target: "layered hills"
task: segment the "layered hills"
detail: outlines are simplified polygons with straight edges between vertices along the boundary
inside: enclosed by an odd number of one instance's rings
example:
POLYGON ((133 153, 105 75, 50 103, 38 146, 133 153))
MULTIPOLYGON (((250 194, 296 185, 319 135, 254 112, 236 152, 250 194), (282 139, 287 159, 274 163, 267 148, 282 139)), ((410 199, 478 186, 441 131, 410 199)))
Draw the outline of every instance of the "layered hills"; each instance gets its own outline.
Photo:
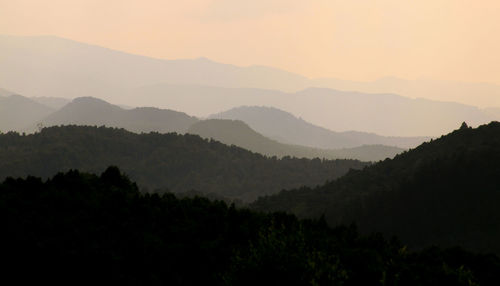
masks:
POLYGON ((460 245, 480 251, 500 253, 500 212, 498 208, 500 201, 500 123, 493 122, 475 129, 469 128, 464 124, 460 129, 438 139, 424 144, 414 149, 366 168, 360 171, 351 171, 346 176, 316 188, 303 188, 282 192, 277 195, 260 199, 252 206, 259 210, 287 211, 303 217, 317 217, 324 215, 330 225, 355 222, 364 231, 378 230, 388 235, 397 235, 414 247, 436 244, 441 246, 460 245))
POLYGON ((267 215, 200 198, 180 199, 171 194, 158 195, 140 193, 136 184, 132 182, 115 167, 109 167, 100 176, 74 170, 56 175, 46 180, 34 177, 23 179, 8 179, 0 183, 0 223, 2 227, 0 250, 3 260, 10 262, 3 265, 3 279, 26 284, 66 284, 78 277, 72 285, 88 285, 97 281, 114 285, 286 285, 290 286, 315 285, 343 285, 347 286, 388 284, 415 285, 472 285, 495 286, 499 284, 500 260, 496 256, 471 253, 458 248, 444 249, 431 248, 412 253, 397 239, 386 240, 378 234, 361 235, 352 227, 329 228, 323 221, 299 220, 294 216, 275 213, 267 215))
POLYGON ((136 108, 127 110, 99 99, 90 97, 82 97, 74 100, 59 110, 51 114, 39 122, 44 126, 69 125, 79 125, 102 126, 124 128, 130 131, 137 132, 147 132, 154 131, 163 133, 172 132, 183 133, 188 129, 190 125, 199 120, 182 112, 148 107, 136 108))
POLYGON ((301 158, 350 159, 357 159, 363 161, 377 161, 394 157, 395 155, 404 151, 404 149, 380 145, 365 145, 352 148, 347 148, 331 150, 300 146, 296 145, 284 144, 268 138, 260 134, 255 131, 242 121, 235 120, 211 119, 194 123, 187 131, 187 133, 199 135, 204 138, 214 139, 228 145, 234 145, 265 155, 282 157, 289 156, 301 158))
MULTIPOLYGON (((378 90, 374 93, 350 92, 341 90, 364 90, 347 88, 340 84, 326 83, 272 68, 259 66, 243 67, 217 63, 203 58, 191 60, 163 60, 134 55, 64 39, 46 36, 30 37, 0 36, 0 86, 28 97, 54 97, 73 98, 91 96, 130 106, 151 106, 182 111, 195 116, 205 116, 243 105, 258 106, 272 106, 292 113, 316 125, 335 131, 348 131, 353 130, 389 136, 437 136, 450 132, 464 120, 474 127, 498 118, 476 107, 448 102, 441 102, 418 98, 413 94, 409 97, 395 95, 391 89, 378 90)), ((480 88, 471 88, 480 94, 486 89, 480 88)), ((485 90, 500 90, 494 86, 485 90)), ((427 93, 423 92, 417 97, 425 97, 427 93)))
POLYGON ((315 186, 343 175, 350 169, 360 169, 369 164, 354 160, 320 160, 298 159, 287 157, 280 159, 267 157, 233 146, 228 146, 216 141, 208 141, 194 135, 186 135, 150 133, 138 134, 119 129, 77 126, 43 128, 39 133, 23 136, 13 132, 0 135, 0 180, 10 176, 23 177, 30 175, 40 176, 46 178, 60 171, 75 169, 87 171, 96 171, 110 165, 120 166, 131 178, 150 190, 180 192, 184 192, 193 190, 245 201, 251 201, 262 195, 276 193, 283 189, 295 188, 303 185, 315 186))
POLYGON ((335 132, 310 123, 287 112, 273 107, 253 106, 244 106, 235 108, 210 116, 212 118, 240 120, 246 123, 253 129, 265 136, 284 143, 327 149, 350 148, 365 145, 372 145, 377 144, 391 146, 396 146, 402 148, 413 148, 430 139, 429 137, 387 137, 371 133, 351 131, 339 132, 335 132))

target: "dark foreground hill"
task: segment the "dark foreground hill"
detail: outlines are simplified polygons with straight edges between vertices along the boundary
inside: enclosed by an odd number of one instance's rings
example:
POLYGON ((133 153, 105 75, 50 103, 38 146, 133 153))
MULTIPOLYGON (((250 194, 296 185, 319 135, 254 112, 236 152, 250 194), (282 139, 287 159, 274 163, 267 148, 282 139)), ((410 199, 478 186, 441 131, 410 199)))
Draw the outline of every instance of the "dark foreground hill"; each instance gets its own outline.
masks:
POLYGON ((302 158, 346 159, 346 158, 364 161, 379 161, 387 158, 391 158, 405 150, 403 149, 389 146, 377 145, 365 145, 352 148, 347 148, 332 150, 314 148, 296 145, 284 144, 268 138, 258 133, 248 126, 245 122, 237 120, 209 119, 194 123, 187 131, 187 133, 199 135, 204 138, 212 138, 225 144, 238 146, 254 152, 269 156, 279 156, 277 157, 290 156, 302 158))
POLYGON ((318 217, 323 214, 331 225, 356 222, 362 231, 376 230, 388 234, 396 234, 411 245, 417 247, 433 244, 445 246, 452 245, 460 245, 480 251, 494 251, 500 254, 500 123, 493 122, 473 130, 465 126, 432 142, 423 144, 417 148, 359 171, 353 171, 335 181, 314 189, 305 188, 282 192, 278 195, 264 198, 256 202, 253 207, 259 210, 282 210, 297 214, 301 217, 318 217))
POLYGON ((0 244, 2 267, 2 279, 20 284, 81 285, 97 284, 120 285, 394 285, 499 285, 500 261, 495 255, 476 255, 457 248, 443 250, 432 248, 417 252, 409 252, 396 238, 386 242, 380 235, 359 236, 354 227, 329 228, 323 221, 300 221, 294 216, 277 213, 264 215, 246 210, 238 210, 221 202, 210 202, 205 199, 176 199, 173 195, 141 194, 135 184, 121 174, 117 167, 111 167, 99 176, 72 171, 58 174, 45 182, 35 177, 24 179, 8 179, 0 184, 0 222, 2 229, 0 244))
POLYGON ((360 169, 368 164, 354 160, 320 160, 298 159, 287 157, 280 159, 266 157, 234 146, 230 147, 219 142, 206 140, 194 135, 161 134, 157 133, 137 134, 120 129, 77 126, 44 128, 40 133, 24 136, 14 133, 0 134, 0 179, 10 176, 19 176, 34 175, 46 178, 60 171, 75 169, 96 172, 110 165, 117 165, 141 185, 152 190, 160 188, 178 192, 194 190, 247 201, 251 201, 262 195, 276 193, 283 189, 298 187, 303 185, 315 186, 343 175, 351 168, 360 169))

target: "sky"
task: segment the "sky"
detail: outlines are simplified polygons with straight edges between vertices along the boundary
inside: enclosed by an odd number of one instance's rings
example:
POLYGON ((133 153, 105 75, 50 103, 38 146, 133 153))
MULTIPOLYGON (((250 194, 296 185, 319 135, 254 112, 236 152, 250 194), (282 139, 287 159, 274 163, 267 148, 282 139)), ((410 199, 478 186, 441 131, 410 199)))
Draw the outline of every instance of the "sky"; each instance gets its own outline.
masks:
POLYGON ((17 35, 53 35, 141 55, 169 59, 206 57, 218 62, 243 66, 254 65, 272 66, 314 78, 327 77, 360 81, 368 81, 387 76, 415 79, 424 78, 455 81, 500 83, 500 1, 496 0, 244 0, 57 0, 0 0, 0 34, 17 35))

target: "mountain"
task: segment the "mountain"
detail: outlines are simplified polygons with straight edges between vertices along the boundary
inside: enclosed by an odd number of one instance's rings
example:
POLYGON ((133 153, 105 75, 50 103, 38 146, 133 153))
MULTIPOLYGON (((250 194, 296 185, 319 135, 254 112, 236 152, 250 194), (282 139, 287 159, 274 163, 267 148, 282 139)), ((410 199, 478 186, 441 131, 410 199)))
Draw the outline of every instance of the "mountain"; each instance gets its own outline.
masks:
POLYGON ((424 144, 414 149, 361 170, 349 172, 346 176, 314 189, 306 188, 284 191, 277 195, 263 198, 256 202, 253 207, 259 210, 288 211, 303 217, 318 217, 323 214, 330 225, 355 222, 362 231, 379 231, 388 235, 396 235, 414 247, 419 247, 435 244, 442 246, 459 245, 479 251, 500 253, 500 212, 498 206, 500 202, 500 122, 493 122, 475 129, 469 128, 464 124, 460 129, 438 139, 424 144))
POLYGON ((191 124, 199 120, 184 113, 170 110, 164 110, 156 108, 143 107, 126 110, 99 99, 90 97, 77 98, 59 110, 51 114, 40 121, 43 126, 70 125, 70 124, 83 125, 117 127, 126 129, 133 132, 147 132, 154 131, 163 133, 170 132, 184 133, 191 124))
POLYGON ((388 136, 437 136, 452 131, 454 127, 464 121, 474 126, 492 121, 491 117, 475 107, 452 103, 397 96, 383 91, 379 94, 360 93, 308 87, 316 86, 340 89, 333 84, 324 84, 319 81, 272 68, 259 66, 241 67, 213 62, 204 58, 192 60, 163 60, 134 55, 51 36, 24 37, 12 36, 0 36, 0 86, 30 97, 54 97, 73 98, 91 96, 130 106, 152 106, 182 111, 197 116, 205 116, 243 105, 256 106, 272 106, 292 113, 313 124, 335 131, 359 131, 388 136))
POLYGON ((371 81, 364 82, 343 80, 328 78, 318 79, 314 79, 315 84, 310 86, 356 91, 364 93, 391 93, 413 98, 432 98, 440 101, 457 102, 469 105, 484 107, 500 106, 500 86, 495 84, 487 83, 475 83, 452 81, 435 80, 422 78, 413 80, 409 80, 393 77, 386 77, 371 81))
POLYGON ((129 100, 135 105, 145 101, 152 105, 179 110, 196 115, 209 116, 232 108, 244 106, 269 106, 286 111, 297 116, 310 123, 336 132, 353 131, 382 135, 387 137, 402 136, 407 137, 438 136, 452 131, 456 126, 465 121, 474 126, 490 122, 494 119, 491 115, 476 107, 450 102, 441 102, 422 99, 414 99, 391 94, 371 94, 320 88, 310 88, 297 92, 288 93, 279 91, 260 89, 238 88, 228 88, 186 85, 155 84, 151 86, 145 86, 134 90, 129 100))
POLYGON ((129 54, 83 43, 51 36, 37 36, 33 37, 11 36, 1 35, 0 40, 0 86, 17 91, 22 94, 33 96, 48 96, 74 98, 91 95, 118 103, 123 96, 123 92, 131 88, 160 83, 187 84, 195 84, 232 87, 258 87, 262 88, 294 90, 306 87, 307 78, 294 74, 272 68, 259 66, 241 67, 213 62, 205 58, 181 60, 164 60, 129 54))
POLYGON ((292 188, 304 185, 314 186, 343 175, 350 169, 359 169, 369 164, 354 160, 338 160, 332 161, 285 158, 281 159, 267 157, 236 147, 231 147, 215 141, 208 141, 194 135, 187 135, 151 133, 136 134, 125 130, 102 127, 72 126, 43 128, 39 133, 23 136, 14 133, 0 134, 0 181, 8 176, 21 177, 29 175, 40 176, 46 178, 60 171, 75 169, 94 172, 112 165, 119 166, 134 180, 150 190, 181 192, 193 190, 245 201, 251 201, 262 195, 274 193, 286 188, 292 188))
POLYGON ((13 131, 19 131, 31 125, 38 120, 46 116, 54 111, 53 109, 44 105, 38 103, 28 98, 18 95, 12 95, 4 97, 0 96, 0 132, 13 131))
POLYGON ((211 119, 197 122, 188 129, 187 133, 199 135, 204 138, 214 139, 228 145, 235 145, 264 155, 281 157, 290 156, 301 158, 343 159, 355 159, 363 161, 377 161, 393 157, 397 154, 405 150, 395 147, 383 146, 379 145, 371 146, 361 146, 354 148, 348 148, 336 150, 328 150, 280 143, 270 139, 258 133, 252 129, 242 121, 234 120, 211 119))
POLYGON ((246 123, 253 129, 267 137, 272 138, 284 143, 307 146, 317 148, 327 149, 350 148, 365 145, 379 145, 396 146, 402 148, 412 148, 431 138, 427 137, 386 137, 371 133, 350 131, 342 132, 335 132, 312 124, 285 111, 271 107, 247 106, 243 106, 235 108, 210 116, 212 118, 240 120, 246 123))

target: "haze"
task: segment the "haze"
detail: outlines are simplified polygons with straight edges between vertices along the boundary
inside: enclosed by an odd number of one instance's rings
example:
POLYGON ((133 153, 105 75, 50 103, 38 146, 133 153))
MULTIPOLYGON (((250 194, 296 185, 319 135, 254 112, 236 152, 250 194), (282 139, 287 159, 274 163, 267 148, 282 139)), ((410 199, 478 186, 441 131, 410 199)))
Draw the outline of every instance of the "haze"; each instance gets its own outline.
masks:
MULTIPOLYGON (((357 0, 343 1, 319 0, 310 1, 294 0, 258 0, 250 1, 236 0, 146 1, 48 0, 0 0, 0 34, 21 35, 53 35, 137 54, 166 59, 206 57, 218 62, 240 65, 263 65, 275 67, 314 78, 330 77, 358 81, 372 81, 388 75, 413 80, 421 78, 452 81, 500 83, 500 23, 497 19, 500 9, 500 2, 494 0, 474 1, 441 0, 409 1, 390 0, 376 1, 357 0)), ((489 105, 485 100, 475 105, 489 105)))

